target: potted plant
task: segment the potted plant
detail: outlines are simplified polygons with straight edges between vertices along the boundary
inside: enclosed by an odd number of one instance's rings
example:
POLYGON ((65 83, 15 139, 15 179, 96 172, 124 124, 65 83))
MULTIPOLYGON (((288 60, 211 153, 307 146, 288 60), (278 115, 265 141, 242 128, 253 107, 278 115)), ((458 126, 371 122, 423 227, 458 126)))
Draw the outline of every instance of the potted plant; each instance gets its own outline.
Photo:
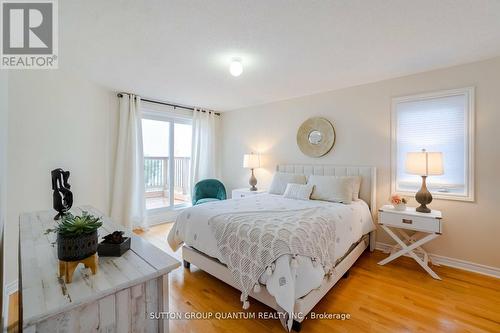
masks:
POLYGON ((101 218, 90 215, 87 211, 83 211, 81 216, 75 216, 70 213, 66 213, 54 229, 47 230, 47 232, 57 232, 57 249, 58 259, 64 261, 77 261, 89 257, 97 252, 98 242, 98 228, 102 226, 101 218))
POLYGON ((395 210, 402 211, 406 210, 406 208, 407 200, 403 197, 398 196, 400 195, 395 195, 391 196, 391 203, 393 206, 395 210))

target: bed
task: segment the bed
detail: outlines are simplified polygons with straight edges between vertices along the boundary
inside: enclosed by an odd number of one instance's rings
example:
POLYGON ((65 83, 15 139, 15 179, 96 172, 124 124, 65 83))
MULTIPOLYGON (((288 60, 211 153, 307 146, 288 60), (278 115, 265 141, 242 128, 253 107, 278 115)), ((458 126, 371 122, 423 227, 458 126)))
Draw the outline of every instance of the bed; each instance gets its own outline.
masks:
POLYGON ((192 264, 232 286, 241 290, 242 282, 235 277, 234 270, 230 270, 226 264, 227 257, 220 245, 220 239, 214 236, 214 224, 217 220, 241 217, 249 219, 265 216, 275 217, 289 215, 293 218, 305 212, 319 212, 335 216, 335 242, 331 245, 334 263, 333 268, 327 271, 326 266, 317 265, 315 260, 307 256, 283 255, 273 262, 259 278, 254 288, 243 292, 242 297, 244 308, 248 307, 247 296, 263 303, 280 312, 289 313, 282 321, 284 327, 299 331, 302 322, 310 311, 349 269, 366 249, 374 250, 375 228, 372 218, 375 205, 375 193, 376 171, 374 167, 358 166, 282 164, 277 166, 276 171, 284 173, 309 175, 360 176, 361 180, 359 200, 347 205, 317 200, 299 200, 287 199, 280 195, 264 194, 204 204, 187 209, 180 214, 169 234, 168 239, 170 245, 175 251, 182 246, 182 255, 186 269, 192 264))

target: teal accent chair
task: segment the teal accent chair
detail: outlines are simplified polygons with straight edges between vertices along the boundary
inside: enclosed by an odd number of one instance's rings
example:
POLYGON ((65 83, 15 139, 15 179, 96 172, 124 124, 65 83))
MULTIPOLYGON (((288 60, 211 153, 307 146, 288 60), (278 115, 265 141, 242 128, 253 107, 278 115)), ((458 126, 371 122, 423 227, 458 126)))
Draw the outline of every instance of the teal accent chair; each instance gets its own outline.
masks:
POLYGON ((215 179, 207 179, 197 182, 193 190, 192 201, 192 206, 204 203, 213 201, 226 200, 226 191, 224 186, 219 180, 215 179))

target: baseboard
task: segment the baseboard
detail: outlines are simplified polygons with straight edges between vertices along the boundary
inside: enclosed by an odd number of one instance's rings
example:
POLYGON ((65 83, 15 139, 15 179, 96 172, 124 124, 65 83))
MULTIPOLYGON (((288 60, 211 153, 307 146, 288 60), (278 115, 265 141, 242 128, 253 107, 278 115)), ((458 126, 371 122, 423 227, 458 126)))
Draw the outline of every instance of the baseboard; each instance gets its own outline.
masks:
POLYGON ((9 300, 9 296, 16 292, 18 289, 18 280, 15 280, 10 283, 5 285, 5 287, 3 291, 3 305, 2 314, 4 321, 4 331, 6 331, 8 323, 8 318, 9 300))
MULTIPOLYGON (((460 269, 476 273, 493 277, 500 278, 500 268, 488 266, 459 259, 452 258, 435 254, 429 253, 430 258, 436 263, 442 265, 460 269)), ((388 252, 392 249, 392 245, 384 243, 378 242, 376 244, 376 249, 384 252, 388 252)))

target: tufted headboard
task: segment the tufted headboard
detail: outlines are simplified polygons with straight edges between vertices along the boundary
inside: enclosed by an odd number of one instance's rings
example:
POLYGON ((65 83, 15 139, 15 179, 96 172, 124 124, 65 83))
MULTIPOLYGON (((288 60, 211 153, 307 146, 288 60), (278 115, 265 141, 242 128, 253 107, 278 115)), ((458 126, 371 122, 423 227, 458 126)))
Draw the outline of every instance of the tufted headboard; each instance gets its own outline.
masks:
POLYGON ((373 215, 376 211, 376 168, 369 166, 349 166, 327 165, 297 164, 278 164, 276 170, 280 172, 298 174, 303 174, 307 176, 312 175, 352 176, 360 176, 362 177, 360 192, 360 198, 368 204, 373 215))

